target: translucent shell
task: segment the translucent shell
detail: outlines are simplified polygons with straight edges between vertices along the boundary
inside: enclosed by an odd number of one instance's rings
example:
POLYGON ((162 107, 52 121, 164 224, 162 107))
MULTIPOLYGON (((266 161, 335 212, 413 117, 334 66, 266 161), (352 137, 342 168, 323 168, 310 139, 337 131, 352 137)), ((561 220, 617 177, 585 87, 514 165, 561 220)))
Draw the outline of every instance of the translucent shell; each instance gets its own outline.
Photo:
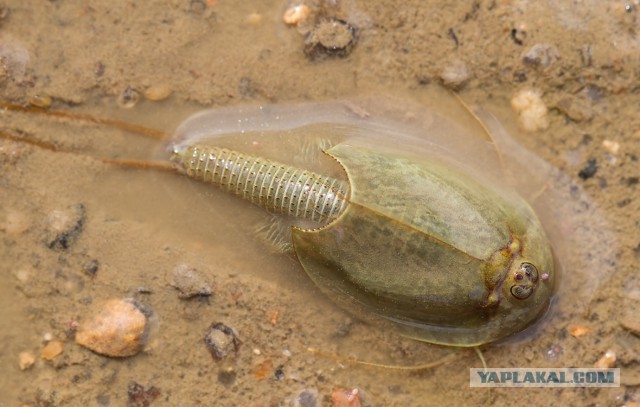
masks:
POLYGON ((546 312, 555 289, 556 269, 548 237, 532 207, 505 181, 506 166, 486 164, 502 162, 495 146, 482 136, 472 137, 461 127, 431 112, 408 124, 407 115, 378 103, 355 109, 351 104, 272 106, 235 110, 218 110, 201 113, 186 121, 177 131, 177 140, 172 151, 180 172, 223 188, 270 210, 291 216, 291 237, 296 256, 311 279, 335 302, 363 319, 420 340, 447 345, 470 346, 496 341, 521 331, 546 312), (314 207, 333 190, 343 201, 329 205, 336 211, 322 209, 319 213, 289 210, 293 197, 306 207, 314 207), (303 174, 312 181, 294 181, 284 174, 303 174), (286 194, 296 190, 322 191, 322 198, 316 193, 286 194), (259 178, 266 189, 246 186, 259 178), (223 152, 233 163, 222 163, 216 156, 223 152), (250 168, 271 168, 267 174, 250 168), (304 220, 314 220, 312 224, 297 221, 296 216, 304 220), (223 171, 235 181, 221 177, 223 171))

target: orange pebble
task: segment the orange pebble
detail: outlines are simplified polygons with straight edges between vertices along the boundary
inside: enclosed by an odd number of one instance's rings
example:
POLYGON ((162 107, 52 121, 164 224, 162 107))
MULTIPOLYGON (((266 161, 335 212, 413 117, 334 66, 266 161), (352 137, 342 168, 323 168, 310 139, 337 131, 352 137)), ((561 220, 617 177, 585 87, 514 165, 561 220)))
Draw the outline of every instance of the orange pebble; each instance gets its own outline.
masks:
POLYGON ((576 325, 571 325, 573 326, 569 326, 569 332, 572 336, 576 337, 580 337, 590 333, 591 329, 590 328, 586 326, 576 325))
POLYGON ((333 391, 331 395, 332 407, 362 407, 360 396, 360 391, 356 388, 351 389, 338 389, 333 391))
POLYGON ((253 370, 255 378, 259 380, 265 379, 267 377, 273 372, 273 364, 271 360, 272 359, 268 359, 256 365, 255 365, 253 370))
POLYGON ((594 367, 597 368, 612 368, 615 364, 617 357, 616 359, 616 354, 613 350, 609 350, 605 352, 605 354, 595 363, 594 367))
POLYGON ((115 357, 123 357, 135 355, 142 349, 147 339, 148 329, 148 320, 140 305, 132 299, 112 299, 103 305, 92 319, 81 325, 76 335, 76 343, 100 354, 115 357))
POLYGON ((51 361, 61 354, 62 354, 63 350, 63 346, 62 342, 53 340, 48 343, 41 351, 41 357, 42 359, 51 361))
POLYGON ((280 310, 272 310, 268 312, 268 320, 270 324, 274 326, 278 323, 279 311, 280 310))

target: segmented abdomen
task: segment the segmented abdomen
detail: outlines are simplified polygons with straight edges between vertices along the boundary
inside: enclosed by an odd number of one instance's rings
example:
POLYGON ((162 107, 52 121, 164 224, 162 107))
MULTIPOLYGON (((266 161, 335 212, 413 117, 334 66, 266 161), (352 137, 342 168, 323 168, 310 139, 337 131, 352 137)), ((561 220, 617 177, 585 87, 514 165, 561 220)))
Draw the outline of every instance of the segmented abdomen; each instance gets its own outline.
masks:
POLYGON ((221 148, 203 145, 193 145, 174 153, 173 161, 177 161, 181 170, 191 177, 217 186, 274 212, 290 215, 298 218, 320 222, 330 221, 338 216, 346 206, 349 188, 346 182, 259 157, 243 154, 239 152, 221 148))

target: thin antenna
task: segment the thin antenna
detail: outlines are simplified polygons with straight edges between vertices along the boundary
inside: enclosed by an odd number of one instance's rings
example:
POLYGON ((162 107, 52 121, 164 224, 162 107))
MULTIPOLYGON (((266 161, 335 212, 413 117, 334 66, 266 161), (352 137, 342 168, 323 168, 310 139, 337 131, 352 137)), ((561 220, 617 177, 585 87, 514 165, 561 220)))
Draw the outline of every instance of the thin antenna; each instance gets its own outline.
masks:
POLYGON ((307 348, 307 352, 316 355, 339 362, 344 363, 364 366, 385 369, 389 369, 414 372, 432 369, 452 362, 461 358, 460 353, 451 353, 444 357, 429 363, 411 366, 393 365, 382 364, 362 361, 350 358, 343 358, 328 354, 325 353, 314 348, 307 348))
POLYGON ((55 152, 59 152, 61 151, 56 145, 49 143, 43 141, 25 138, 8 133, 0 131, 0 139, 6 139, 35 146, 42 149, 55 152))
POLYGON ((505 173, 506 169, 503 157, 498 148, 495 139, 483 120, 479 117, 475 110, 470 107, 464 100, 460 95, 452 91, 450 92, 458 101, 464 108, 467 112, 480 126, 490 142, 494 145, 494 150, 498 160, 501 171, 505 173))
MULTIPOLYGON (((171 172, 175 172, 178 170, 172 165, 166 162, 126 159, 121 159, 88 155, 86 155, 93 159, 107 164, 114 165, 124 168, 135 169, 151 169, 171 172)), ((27 144, 49 151, 81 155, 85 154, 76 153, 62 149, 52 143, 48 143, 43 141, 25 138, 5 132, 0 131, 0 139, 5 139, 27 144)))
POLYGON ((144 160, 124 159, 119 159, 104 157, 92 157, 98 160, 107 164, 114 165, 124 168, 135 169, 148 169, 162 171, 172 172, 177 173, 177 168, 170 164, 165 162, 159 161, 144 160))
POLYGON ((94 117, 88 114, 76 113, 71 113, 63 111, 53 110, 46 110, 41 108, 28 106, 22 106, 10 103, 0 101, 0 108, 11 111, 25 113, 29 113, 63 118, 104 125, 131 132, 153 139, 163 140, 167 140, 172 136, 168 133, 118 120, 94 117))

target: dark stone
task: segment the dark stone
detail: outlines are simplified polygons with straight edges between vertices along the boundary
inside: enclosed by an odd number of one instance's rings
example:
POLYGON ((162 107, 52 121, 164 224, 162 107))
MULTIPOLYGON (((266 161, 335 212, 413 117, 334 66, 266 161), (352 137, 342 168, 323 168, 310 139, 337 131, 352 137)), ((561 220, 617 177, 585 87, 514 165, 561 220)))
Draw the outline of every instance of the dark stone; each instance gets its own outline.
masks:
POLYGON ((47 227, 45 233, 45 243, 50 249, 62 251, 67 250, 75 241, 83 229, 86 213, 84 205, 80 203, 73 206, 64 211, 54 211, 49 214, 47 221, 47 227))
POLYGON ((587 161, 587 162, 585 166, 579 171, 578 175, 581 179, 586 180, 592 177, 596 174, 598 168, 596 159, 592 158, 587 161))
POLYGON ((212 289, 208 283, 196 270, 185 265, 179 265, 174 271, 171 285, 179 291, 178 298, 187 299, 199 296, 204 297, 212 295, 212 289))
POLYGON ((312 60, 318 60, 327 57, 337 57, 342 58, 348 56, 357 42, 357 29, 347 22, 339 19, 331 18, 319 22, 305 37, 305 46, 304 51, 306 56, 312 60))
POLYGON ((213 357, 218 360, 222 360, 232 351, 237 352, 241 343, 234 329, 222 323, 215 323, 210 326, 209 330, 205 336, 204 341, 207 348, 213 357))
POLYGON ((623 183, 630 187, 638 184, 639 182, 640 184, 640 177, 634 176, 632 177, 627 177, 623 178, 623 183))
POLYGON ((146 389, 145 387, 133 381, 129 383, 127 391, 128 399, 128 405, 134 407, 146 407, 150 406, 153 401, 158 398, 160 394, 160 390, 156 387, 152 386, 146 389))
POLYGON ((228 369, 223 369, 219 371, 218 376, 218 381, 222 384, 227 387, 231 386, 235 381, 237 376, 235 369, 231 368, 226 368, 228 369))
POLYGON ((285 375, 284 370, 284 365, 280 365, 275 369, 274 374, 274 376, 276 380, 280 380, 284 379, 285 375))
POLYGON ((321 404, 319 400, 319 394, 314 390, 307 390, 305 389, 296 395, 296 397, 291 401, 289 405, 293 407, 319 407, 321 404))
POLYGON ((99 268, 99 261, 96 259, 92 259, 90 260, 84 264, 83 268, 83 272, 88 275, 92 277, 95 277, 99 268))

